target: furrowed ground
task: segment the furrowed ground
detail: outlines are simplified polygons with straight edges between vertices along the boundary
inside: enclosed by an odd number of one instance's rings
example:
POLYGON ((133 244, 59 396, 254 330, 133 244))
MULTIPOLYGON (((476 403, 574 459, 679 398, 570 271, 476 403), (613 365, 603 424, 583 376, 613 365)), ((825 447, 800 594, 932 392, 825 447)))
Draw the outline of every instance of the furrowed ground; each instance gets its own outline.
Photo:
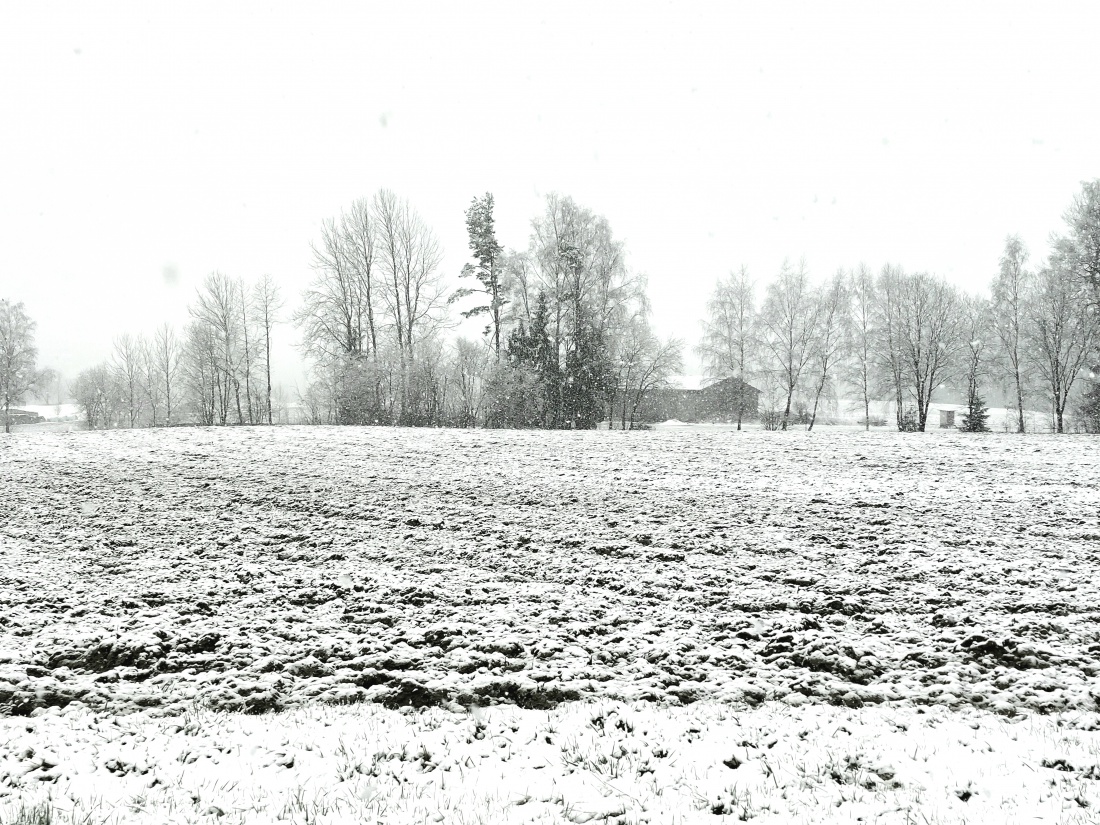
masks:
MULTIPOLYGON (((164 721, 235 712, 288 721, 329 706, 357 705, 358 718, 414 707, 459 722, 488 705, 506 704, 514 720, 538 710, 573 719, 577 698, 660 719, 694 719, 750 709, 800 719, 885 719, 892 712, 1005 726, 1049 716, 1081 733, 1083 754, 1044 770, 1081 784, 1059 800, 1086 817, 1100 774, 1095 732, 1100 708, 1100 457, 1092 439, 843 432, 786 433, 698 431, 556 433, 393 429, 274 428, 19 435, 0 440, 0 707, 18 736, 0 737, 0 798, 24 799, 27 785, 77 781, 63 758, 27 744, 59 719, 128 719, 135 730, 164 721)), ((768 806, 711 793, 678 811, 766 816, 768 806)), ((883 794, 891 784, 865 758, 858 767, 883 794)), ((629 807, 598 813, 605 821, 647 821, 629 807)), ((117 758, 112 769, 93 761, 83 773, 132 774, 117 758)), ((584 822, 570 815, 566 799, 553 815, 584 822)), ((761 781, 781 787, 772 768, 761 781)))

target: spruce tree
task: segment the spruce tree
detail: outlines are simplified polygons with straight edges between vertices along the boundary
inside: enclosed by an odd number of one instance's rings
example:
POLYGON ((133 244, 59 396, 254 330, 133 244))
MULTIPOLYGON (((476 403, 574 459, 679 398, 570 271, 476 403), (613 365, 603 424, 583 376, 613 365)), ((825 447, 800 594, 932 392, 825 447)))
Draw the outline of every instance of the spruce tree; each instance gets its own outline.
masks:
POLYGON ((982 397, 976 387, 971 387, 968 399, 968 412, 964 416, 960 429, 965 432, 991 432, 988 423, 988 409, 982 397))

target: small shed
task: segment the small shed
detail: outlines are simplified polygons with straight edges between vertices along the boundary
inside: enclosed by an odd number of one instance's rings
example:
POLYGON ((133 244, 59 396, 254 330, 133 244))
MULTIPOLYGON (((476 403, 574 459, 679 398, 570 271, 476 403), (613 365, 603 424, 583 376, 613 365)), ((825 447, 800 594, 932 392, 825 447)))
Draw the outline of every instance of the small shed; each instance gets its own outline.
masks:
POLYGON ((955 428, 955 410, 941 410, 939 412, 940 421, 939 425, 941 429, 948 429, 955 428))

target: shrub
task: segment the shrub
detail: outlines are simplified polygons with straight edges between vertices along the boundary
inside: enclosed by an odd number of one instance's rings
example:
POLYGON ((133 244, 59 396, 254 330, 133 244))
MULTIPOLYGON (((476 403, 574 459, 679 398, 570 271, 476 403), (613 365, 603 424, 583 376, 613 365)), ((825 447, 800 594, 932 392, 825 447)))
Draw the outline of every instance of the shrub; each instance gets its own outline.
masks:
POLYGON ((899 422, 899 431, 904 432, 917 432, 919 429, 919 417, 917 411, 914 407, 908 407, 903 413, 899 422))
POLYGON ((1084 394, 1077 408, 1078 418, 1085 432, 1092 434, 1100 433, 1100 382, 1094 382, 1084 394))

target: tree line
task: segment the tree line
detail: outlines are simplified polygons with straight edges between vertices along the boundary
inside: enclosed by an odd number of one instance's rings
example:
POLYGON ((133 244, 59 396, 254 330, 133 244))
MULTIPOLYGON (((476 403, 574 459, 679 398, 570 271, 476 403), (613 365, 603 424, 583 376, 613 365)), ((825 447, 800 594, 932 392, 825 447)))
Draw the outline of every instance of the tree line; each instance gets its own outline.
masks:
MULTIPOLYGON (((1009 235, 987 295, 965 294, 940 277, 887 264, 876 272, 866 265, 839 271, 819 284, 810 278, 805 263, 784 262, 777 276, 764 286, 762 302, 745 267, 719 280, 709 300, 699 352, 711 378, 734 376, 759 385, 764 425, 786 430, 795 419, 813 429, 823 398, 854 400, 867 427, 872 424, 871 404, 888 399, 899 430, 925 431, 934 394, 944 389, 957 389, 966 400, 965 429, 987 429, 986 395, 993 390, 1010 397, 1015 430, 1025 432, 1027 409, 1049 410, 1052 430, 1063 433, 1075 386, 1096 372, 1100 331, 1100 180, 1085 183, 1065 214, 1066 232, 1052 237, 1050 253, 1033 268, 1021 238, 1009 235)), ((1100 385, 1089 380, 1077 399, 1080 424, 1090 432, 1100 431, 1100 385)), ((739 426, 743 407, 736 411, 739 426)))
POLYGON ((181 422, 209 425, 273 423, 277 400, 271 381, 271 351, 272 331, 283 303, 278 286, 268 274, 251 284, 216 271, 207 276, 188 309, 191 320, 179 334, 170 324, 161 324, 150 336, 123 334, 115 338, 111 358, 81 372, 69 386, 70 396, 79 404, 90 427, 100 429, 120 427, 170 426, 181 422))
POLYGON ((474 198, 465 214, 472 261, 459 272, 463 287, 447 291, 435 236, 407 202, 384 190, 328 221, 314 250, 315 277, 294 316, 316 376, 304 398, 311 420, 335 423, 564 428, 591 428, 616 413, 621 427, 630 423, 646 387, 657 385, 681 368, 681 342, 657 337, 651 326, 645 279, 628 268, 624 246, 615 236, 607 220, 565 196, 548 195, 542 214, 535 216, 526 250, 505 249, 496 236, 493 195, 474 198), (459 338, 448 347, 443 335, 460 318, 485 318, 483 339, 459 338))
MULTIPOLYGON (((80 373, 69 388, 92 428, 274 423, 292 402, 271 383, 271 341, 276 324, 292 323, 310 368, 310 380, 293 401, 309 423, 564 428, 635 427, 643 399, 683 369, 683 341, 654 333, 645 277, 628 266, 626 249, 606 218, 560 194, 547 195, 523 249, 506 248, 497 238, 492 194, 473 198, 465 214, 471 259, 450 285, 438 238, 409 201, 383 189, 324 221, 312 248, 313 279, 289 315, 279 287, 268 274, 252 283, 214 271, 197 290, 182 330, 163 324, 150 335, 119 335, 109 359, 80 373), (452 337, 453 328, 470 317, 486 322, 480 338, 452 337)), ((1065 233, 1052 238, 1049 254, 1034 267, 1020 238, 1009 237, 987 296, 966 295, 941 278, 888 264, 876 270, 862 264, 820 280, 812 278, 805 261, 783 263, 774 279, 758 287, 744 266, 718 281, 707 303, 698 353, 710 379, 740 378, 733 417, 739 427, 752 412, 749 385, 760 391, 759 416, 766 427, 815 426, 823 407, 854 399, 868 428, 879 401, 890 401, 899 430, 925 430, 934 393, 948 386, 966 393, 969 424, 983 427, 985 396, 995 390, 1013 396, 1017 430, 1025 430, 1025 409, 1049 408, 1054 430, 1063 431, 1071 400, 1092 429, 1100 429, 1100 392, 1080 385, 1096 361, 1100 281, 1100 180, 1084 184, 1067 211, 1065 233)), ((35 368, 34 325, 22 305, 0 302, 0 400, 6 410, 57 377, 35 368)))

